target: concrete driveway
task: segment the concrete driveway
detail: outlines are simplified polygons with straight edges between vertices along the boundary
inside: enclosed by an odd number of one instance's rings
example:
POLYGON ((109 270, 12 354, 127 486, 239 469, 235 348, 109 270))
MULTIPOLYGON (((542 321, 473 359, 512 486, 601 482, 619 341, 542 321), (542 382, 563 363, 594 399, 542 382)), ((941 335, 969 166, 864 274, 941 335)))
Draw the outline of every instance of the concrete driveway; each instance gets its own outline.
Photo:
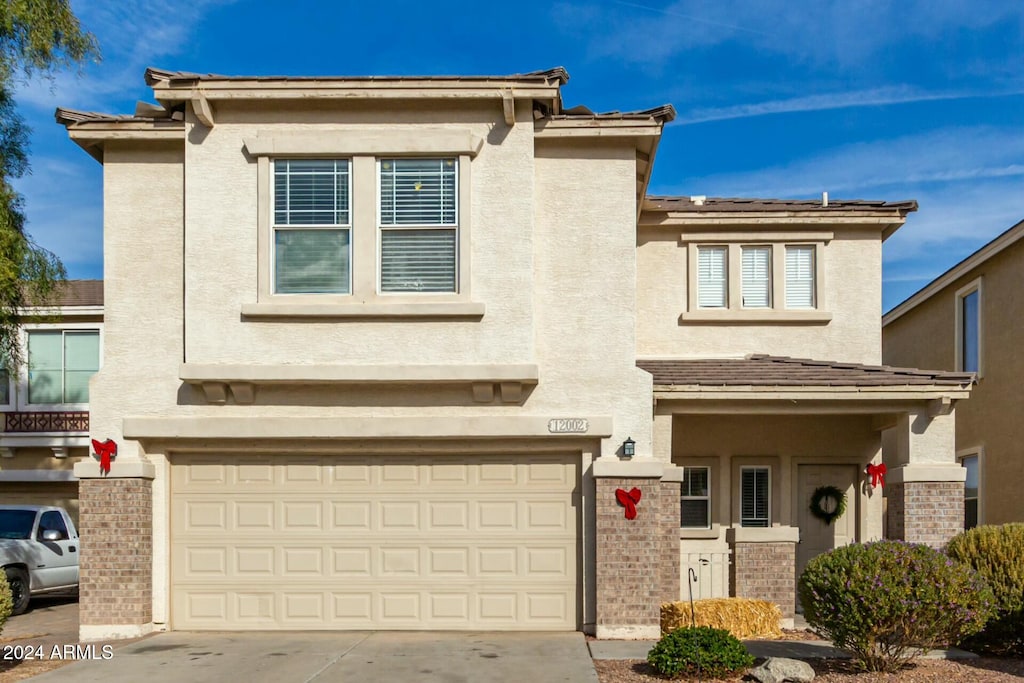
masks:
POLYGON ((191 683, 209 683, 263 681, 314 683, 369 681, 377 683, 448 683, 477 682, 494 683, 532 681, 548 683, 597 683, 598 679, 582 633, 408 632, 254 632, 246 633, 172 632, 153 636, 113 650, 113 658, 81 661, 31 679, 35 683, 65 682, 88 683, 176 683, 187 680, 191 683))

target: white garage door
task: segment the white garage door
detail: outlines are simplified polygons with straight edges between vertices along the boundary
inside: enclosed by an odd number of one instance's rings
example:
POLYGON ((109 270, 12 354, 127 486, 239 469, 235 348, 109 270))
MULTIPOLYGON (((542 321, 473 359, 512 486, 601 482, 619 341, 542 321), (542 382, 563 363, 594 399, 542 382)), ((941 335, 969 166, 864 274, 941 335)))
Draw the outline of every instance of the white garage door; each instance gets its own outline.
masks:
POLYGON ((578 455, 530 455, 516 456, 317 456, 179 455, 172 458, 171 585, 172 628, 179 629, 533 629, 572 630, 578 629, 578 507, 573 500, 579 478, 578 455))

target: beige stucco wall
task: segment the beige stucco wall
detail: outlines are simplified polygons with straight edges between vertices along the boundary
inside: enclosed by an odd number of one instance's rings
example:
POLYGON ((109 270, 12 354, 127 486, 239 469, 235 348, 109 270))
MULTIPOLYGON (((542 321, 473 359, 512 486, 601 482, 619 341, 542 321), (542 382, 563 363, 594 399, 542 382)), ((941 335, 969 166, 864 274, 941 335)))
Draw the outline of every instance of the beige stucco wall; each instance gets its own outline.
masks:
MULTIPOLYGON (((667 227, 643 227, 638 234, 638 322, 641 331, 638 355, 650 357, 726 357, 756 353, 873 364, 880 362, 881 268, 881 236, 878 230, 849 229, 825 224, 813 224, 813 229, 833 231, 835 237, 825 244, 823 251, 824 281, 822 291, 826 311, 833 315, 830 322, 788 322, 780 324, 680 321, 680 314, 687 310, 687 250, 692 247, 680 241, 680 229, 667 227)), ((779 231, 798 233, 786 227, 779 231)), ((709 225, 704 232, 714 232, 709 225)))
POLYGON ((980 522, 992 524, 1024 521, 1024 500, 1020 495, 1020 485, 1024 478, 1024 459, 1021 446, 1024 442, 1024 425, 1020 418, 1022 404, 1020 387, 1024 377, 1024 354, 1020 353, 1019 321, 1024 317, 1024 266, 1024 244, 1018 242, 959 277, 949 285, 883 328, 883 361, 888 364, 949 370, 955 369, 956 291, 980 277, 982 282, 981 328, 982 373, 968 400, 959 402, 956 408, 956 448, 959 453, 982 448, 981 467, 980 522))

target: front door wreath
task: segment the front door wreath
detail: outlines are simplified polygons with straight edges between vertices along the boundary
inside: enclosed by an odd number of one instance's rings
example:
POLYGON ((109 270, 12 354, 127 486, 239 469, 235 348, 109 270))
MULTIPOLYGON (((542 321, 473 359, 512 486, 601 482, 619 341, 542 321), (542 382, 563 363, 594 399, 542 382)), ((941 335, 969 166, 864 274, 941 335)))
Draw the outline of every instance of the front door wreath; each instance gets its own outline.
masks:
POLYGON ((847 502, 845 493, 835 486, 823 486, 815 489, 810 502, 809 509, 814 516, 829 525, 845 512, 847 502))

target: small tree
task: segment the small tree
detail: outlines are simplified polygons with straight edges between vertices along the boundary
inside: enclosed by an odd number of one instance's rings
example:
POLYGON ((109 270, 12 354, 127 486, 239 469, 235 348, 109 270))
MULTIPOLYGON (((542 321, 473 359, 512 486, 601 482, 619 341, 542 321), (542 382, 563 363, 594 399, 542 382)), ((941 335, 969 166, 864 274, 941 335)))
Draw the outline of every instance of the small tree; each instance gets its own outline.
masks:
POLYGON ((9 367, 17 365, 22 359, 17 335, 21 314, 27 305, 47 305, 65 279, 65 270, 58 257, 34 242, 25 229, 24 201, 10 183, 29 171, 28 154, 29 129, 17 111, 13 95, 17 80, 35 75, 51 76, 56 71, 99 56, 94 36, 83 31, 67 0, 6 0, 0 4, 0 358, 9 367))
POLYGON ((799 582, 799 593, 808 625, 832 640, 836 647, 848 651, 862 668, 872 671, 894 672, 928 649, 956 644, 965 636, 979 631, 993 613, 994 603, 992 592, 976 572, 929 547, 894 541, 847 545, 819 556, 810 561, 799 582))

